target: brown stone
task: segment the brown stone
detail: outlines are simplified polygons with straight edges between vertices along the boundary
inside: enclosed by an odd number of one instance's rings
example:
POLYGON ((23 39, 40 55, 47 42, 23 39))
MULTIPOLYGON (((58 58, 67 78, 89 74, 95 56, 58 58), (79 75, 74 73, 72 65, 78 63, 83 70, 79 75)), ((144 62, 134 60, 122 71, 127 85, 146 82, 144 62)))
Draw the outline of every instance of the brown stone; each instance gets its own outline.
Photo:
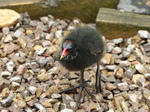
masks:
POLYGON ((1 28, 13 25, 20 19, 20 15, 16 12, 14 10, 6 9, 0 9, 0 28, 1 28))

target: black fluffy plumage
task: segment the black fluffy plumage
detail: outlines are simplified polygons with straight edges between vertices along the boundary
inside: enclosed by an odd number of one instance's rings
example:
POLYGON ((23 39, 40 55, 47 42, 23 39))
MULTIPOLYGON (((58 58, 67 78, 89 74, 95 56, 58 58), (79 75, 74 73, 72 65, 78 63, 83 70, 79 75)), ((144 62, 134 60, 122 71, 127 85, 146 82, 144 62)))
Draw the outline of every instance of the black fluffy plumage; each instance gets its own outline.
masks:
MULTIPOLYGON (((86 27, 80 27, 73 31, 67 36, 63 39, 62 43, 62 47, 61 50, 63 50, 63 44, 66 40, 70 40, 72 43, 72 47, 69 52, 67 56, 60 60, 59 59, 60 63, 69 70, 81 70, 99 61, 102 56, 103 51, 104 47, 102 39, 98 32, 94 28, 86 27)), ((60 58, 62 51, 61 52, 59 58, 60 59, 60 58)))
POLYGON ((86 86, 86 82, 89 82, 89 80, 85 81, 83 77, 84 77, 84 69, 89 66, 95 63, 97 63, 96 79, 95 88, 95 92, 98 93, 101 91, 101 77, 99 67, 99 61, 102 56, 104 48, 103 41, 96 29, 89 27, 82 27, 78 28, 73 31, 63 39, 61 49, 59 56, 59 60, 61 64, 69 70, 75 71, 76 70, 80 70, 81 74, 80 75, 80 83, 79 85, 72 88, 67 89, 60 92, 58 93, 62 93, 73 90, 73 89, 80 88, 78 97, 77 104, 77 106, 80 100, 83 89, 93 98, 95 98, 95 95, 94 97, 93 92, 91 93, 86 86))

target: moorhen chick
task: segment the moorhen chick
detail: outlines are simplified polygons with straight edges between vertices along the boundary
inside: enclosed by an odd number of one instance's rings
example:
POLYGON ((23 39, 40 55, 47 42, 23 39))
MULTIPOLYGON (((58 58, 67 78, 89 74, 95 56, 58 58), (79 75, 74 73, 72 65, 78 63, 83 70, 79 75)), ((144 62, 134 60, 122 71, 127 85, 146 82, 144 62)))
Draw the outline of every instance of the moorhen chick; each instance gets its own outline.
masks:
POLYGON ((78 97, 77 102, 78 105, 83 89, 92 97, 94 98, 94 96, 87 88, 85 83, 90 81, 85 81, 83 77, 84 71, 85 68, 95 63, 97 63, 96 80, 95 88, 95 92, 98 93, 101 91, 101 77, 99 67, 99 61, 101 58, 104 50, 104 46, 103 41, 96 29, 89 27, 82 27, 78 28, 73 31, 63 39, 60 53, 58 59, 59 57, 59 62, 66 68, 69 70, 74 71, 80 70, 81 74, 80 75, 80 83, 78 86, 68 89, 64 90, 58 93, 62 93, 78 88, 80 88, 78 97))

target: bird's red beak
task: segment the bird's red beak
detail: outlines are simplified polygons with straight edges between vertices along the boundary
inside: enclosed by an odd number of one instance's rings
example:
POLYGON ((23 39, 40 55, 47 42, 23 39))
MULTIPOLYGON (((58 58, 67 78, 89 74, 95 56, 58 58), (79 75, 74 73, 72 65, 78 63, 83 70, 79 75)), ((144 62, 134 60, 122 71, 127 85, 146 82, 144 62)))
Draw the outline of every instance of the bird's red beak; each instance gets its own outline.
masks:
POLYGON ((62 52, 62 54, 60 58, 60 60, 64 58, 68 53, 66 48, 64 48, 62 52))

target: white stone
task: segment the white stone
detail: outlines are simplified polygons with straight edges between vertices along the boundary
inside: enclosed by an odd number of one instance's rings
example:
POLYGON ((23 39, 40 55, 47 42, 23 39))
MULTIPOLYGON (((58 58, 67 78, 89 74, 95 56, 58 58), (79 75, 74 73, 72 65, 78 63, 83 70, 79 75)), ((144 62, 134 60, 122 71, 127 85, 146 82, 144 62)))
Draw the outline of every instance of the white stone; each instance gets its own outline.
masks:
POLYGON ((16 76, 17 77, 12 77, 10 80, 10 82, 21 82, 21 78, 16 76))
POLYGON ((14 66, 15 66, 13 61, 9 61, 6 65, 6 67, 9 72, 13 72, 13 70, 14 66))
POLYGON ((36 93, 36 89, 38 89, 34 86, 29 86, 28 90, 34 95, 36 93))
POLYGON ((9 34, 5 37, 4 42, 9 42, 13 41, 11 34, 9 34))
POLYGON ((1 74, 1 76, 6 77, 11 76, 9 75, 13 75, 11 73, 7 71, 3 71, 1 74))
POLYGON ((119 39, 115 39, 111 40, 114 42, 112 43, 119 44, 122 42, 123 42, 123 38, 117 38, 119 39))
POLYGON ((139 34, 141 38, 148 38, 150 35, 148 31, 144 30, 139 30, 138 33, 139 34))

